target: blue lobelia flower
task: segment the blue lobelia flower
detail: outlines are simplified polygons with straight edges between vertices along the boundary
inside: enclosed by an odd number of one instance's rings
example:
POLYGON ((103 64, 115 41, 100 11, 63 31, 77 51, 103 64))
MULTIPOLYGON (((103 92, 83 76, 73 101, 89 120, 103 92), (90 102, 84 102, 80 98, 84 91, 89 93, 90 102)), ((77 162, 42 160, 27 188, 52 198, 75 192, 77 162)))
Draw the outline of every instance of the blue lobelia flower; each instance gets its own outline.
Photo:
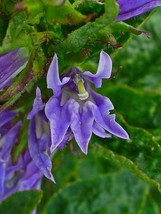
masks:
POLYGON ((21 122, 19 122, 15 125, 9 129, 10 125, 11 125, 11 121, 15 115, 15 112, 5 111, 1 113, 0 114, 0 194, 3 193, 4 189, 4 185, 6 174, 6 170, 7 166, 10 161, 11 157, 10 155, 12 148, 16 142, 17 137, 19 129, 21 125, 21 122), (2 120, 3 119, 5 120, 2 120))
POLYGON ((121 21, 129 19, 142 14, 147 12, 153 9, 158 6, 161 6, 161 0, 117 0, 118 3, 120 8, 119 14, 117 18, 116 17, 116 21, 121 21))
POLYGON ((12 111, 5 111, 1 113, 0 114, 0 202, 11 195, 12 194, 16 192, 21 191, 33 189, 40 189, 41 181, 42 177, 42 173, 39 169, 34 163, 29 153, 28 149, 26 150, 24 155, 20 154, 17 163, 13 163, 12 160, 11 152, 18 139, 19 129, 20 131, 21 122, 19 121, 14 125, 13 126, 12 121, 16 114, 16 112, 12 111))
POLYGON ((25 66, 26 66, 28 59, 28 52, 26 48, 20 48, 16 49, 7 53, 0 55, 0 90, 1 90, 10 84, 11 79, 15 77, 18 73, 20 73, 25 66))
POLYGON ((6 163, 6 170, 4 178, 3 186, 3 190, 0 194, 0 202, 8 197, 14 193, 28 190, 36 189, 40 189, 42 177, 42 173, 41 172, 36 166, 32 160, 31 158, 28 150, 26 150, 24 155, 21 154, 17 162, 13 164, 11 160, 6 163))
POLYGON ((90 82, 94 83, 97 88, 101 87, 103 78, 108 79, 111 75, 112 66, 112 62, 108 54, 101 50, 99 63, 97 73, 93 74, 88 71, 82 72, 75 67, 71 69, 67 75, 61 78, 59 77, 58 64, 57 56, 55 55, 49 69, 47 76, 47 86, 52 89, 54 94, 46 104, 45 111, 47 117, 50 122, 51 136, 52 142, 51 151, 55 151, 54 150, 64 146, 66 142, 74 136, 78 145, 83 152, 87 155, 88 144, 92 135, 92 132, 98 136, 104 138, 109 138, 112 134, 124 139, 129 139, 128 135, 124 129, 115 121, 115 115, 110 113, 109 111, 114 108, 110 100, 107 98, 93 91, 90 86, 90 82))
POLYGON ((29 114, 28 113, 28 118, 30 121, 30 123, 28 135, 28 141, 29 151, 32 159, 35 164, 39 169, 46 177, 54 182, 56 182, 55 181, 51 172, 52 166, 50 149, 51 145, 51 141, 50 132, 48 121, 44 112, 45 103, 44 105, 41 98, 41 92, 39 88, 37 88, 36 91, 36 97, 34 101, 33 107, 29 114))

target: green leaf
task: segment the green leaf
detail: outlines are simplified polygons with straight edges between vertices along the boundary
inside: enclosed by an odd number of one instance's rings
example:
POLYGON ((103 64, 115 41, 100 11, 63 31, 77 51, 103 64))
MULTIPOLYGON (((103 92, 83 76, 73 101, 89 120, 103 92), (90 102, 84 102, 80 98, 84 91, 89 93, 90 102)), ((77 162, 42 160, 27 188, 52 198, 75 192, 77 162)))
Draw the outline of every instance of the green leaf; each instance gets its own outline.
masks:
POLYGON ((0 204, 0 213, 7 214, 13 213, 18 214, 28 214, 32 212, 37 206, 40 201, 42 196, 42 192, 41 191, 33 190, 34 191, 30 191, 18 192, 14 194, 5 200, 0 204))
POLYGON ((140 210, 141 211, 137 213, 139 214, 148 214, 146 213, 151 214, 160 214, 161 212, 161 205, 160 201, 161 195, 156 189, 152 188, 150 188, 147 192, 146 196, 145 194, 145 199, 142 204, 142 206, 140 210))
POLYGON ((118 166, 127 168, 136 175, 140 178, 156 186, 161 192, 161 177, 159 173, 160 168, 161 156, 161 147, 156 141, 154 136, 146 131, 142 129, 124 125, 124 126, 130 137, 129 141, 122 140, 118 138, 104 139, 94 139, 95 144, 91 144, 92 152, 95 156, 103 157, 108 160, 110 160, 117 164, 118 166))
POLYGON ((88 214, 94 214, 111 213, 116 214, 121 213, 136 214, 140 207, 141 202, 148 187, 146 184, 139 180, 133 175, 126 170, 122 170, 116 174, 112 174, 100 176, 97 176, 96 178, 70 184, 65 188, 61 190, 51 198, 46 207, 44 211, 45 214, 83 214, 81 213, 88 214))
MULTIPOLYGON (((109 97, 114 105, 116 111, 120 112, 123 116, 128 124, 139 127, 141 127, 148 130, 152 130, 156 128, 161 128, 161 122, 160 118, 161 114, 161 97, 160 93, 155 93, 149 92, 145 93, 125 85, 118 85, 114 87, 108 87, 104 88, 101 89, 102 94, 109 97)), ((104 87, 105 87, 106 84, 108 85, 108 83, 106 83, 105 82, 104 87)))
POLYGON ((46 18, 49 22, 50 23, 58 23, 56 22, 63 24, 75 24, 86 20, 87 18, 79 12, 73 8, 73 7, 69 1, 66 1, 64 5, 59 7, 54 6, 50 5, 46 5, 46 18))
POLYGON ((91 153, 89 152, 88 156, 83 155, 80 150, 80 148, 76 147, 76 142, 74 145, 75 155, 71 153, 70 148, 70 146, 67 146, 63 151, 59 151, 54 154, 53 161, 53 173, 56 180, 56 185, 53 185, 53 183, 45 179, 44 180, 42 187, 43 193, 43 197, 40 205, 38 209, 38 210, 42 211, 43 210, 45 205, 51 197, 61 190, 69 184, 78 181, 82 181, 92 179, 98 177, 98 175, 101 175, 109 173, 117 172, 119 168, 112 162, 105 159, 101 157, 96 157, 91 153))
POLYGON ((104 6, 103 5, 103 4, 97 1, 93 1, 79 0, 75 0, 73 4, 73 7, 82 13, 87 15, 88 16, 95 16, 93 17, 97 16, 96 17, 103 13, 104 6))
POLYGON ((111 30, 109 26, 114 20, 116 17, 118 13, 118 6, 115 2, 114 0, 107 0, 105 3, 105 11, 103 15, 95 20, 94 22, 89 22, 71 33, 68 35, 67 39, 66 39, 55 47, 55 51, 61 56, 62 54, 62 50, 64 50, 63 54, 65 58, 66 62, 68 62, 68 57, 69 57, 71 63, 71 60, 78 61, 80 62, 85 56, 86 58, 86 54, 82 52, 83 48, 85 49, 89 47, 89 51, 92 51, 93 47, 94 48, 96 52, 99 46, 99 51, 100 49, 100 44, 98 47, 95 44, 95 42, 101 40, 102 36, 107 38, 110 33, 111 35, 111 30), (106 33, 105 35, 103 29, 106 28, 106 33), (73 53, 77 53, 78 54, 73 54, 73 53))
POLYGON ((161 91, 161 71, 160 73, 161 68, 160 45, 160 39, 161 25, 159 25, 160 19, 161 8, 159 6, 151 16, 148 22, 144 24, 141 28, 151 33, 150 39, 146 39, 143 35, 137 37, 133 37, 130 43, 119 51, 117 57, 114 58, 114 65, 116 69, 121 65, 123 68, 118 77, 115 81, 117 83, 125 83, 142 91, 145 90, 152 90, 157 91, 155 90, 161 91))
POLYGON ((28 14, 26 22, 27 23, 34 25, 39 24, 41 19, 42 18, 44 14, 44 10, 42 2, 39 0, 33 0, 35 1, 29 0, 24 0, 23 2, 25 10, 26 8, 28 13, 28 14))

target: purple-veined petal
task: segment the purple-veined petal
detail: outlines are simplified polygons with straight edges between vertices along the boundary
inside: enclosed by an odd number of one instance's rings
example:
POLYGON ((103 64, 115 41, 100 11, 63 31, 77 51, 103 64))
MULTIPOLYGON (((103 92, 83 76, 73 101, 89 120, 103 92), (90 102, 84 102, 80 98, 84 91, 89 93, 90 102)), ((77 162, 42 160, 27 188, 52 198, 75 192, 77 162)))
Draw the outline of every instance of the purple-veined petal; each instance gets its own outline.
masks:
POLYGON ((73 137, 74 137, 72 132, 70 128, 69 128, 66 134, 65 135, 64 139, 62 141, 57 148, 58 149, 63 149, 67 143, 73 139, 73 137))
POLYGON ((44 175, 49 179, 53 181, 55 183, 54 177, 53 176, 51 172, 52 167, 52 163, 51 158, 49 155, 50 150, 49 143, 50 140, 49 136, 45 135, 44 134, 41 138, 40 140, 39 138, 39 146, 40 144, 39 149, 40 153, 42 162, 44 163, 44 167, 42 164, 42 171, 44 171, 44 175), (44 168, 45 165, 45 170, 44 168))
POLYGON ((53 93, 56 95, 60 93, 61 89, 62 86, 67 83, 70 79, 69 77, 64 77, 62 81, 60 80, 58 66, 58 61, 56 53, 52 61, 47 74, 47 87, 53 90, 53 93))
POLYGON ((39 169, 46 177, 54 182, 55 182, 53 177, 51 173, 52 163, 51 164, 51 159, 48 153, 49 149, 49 140, 47 136, 42 136, 42 137, 38 139, 36 135, 36 119, 37 118, 33 117, 30 122, 28 138, 28 144, 31 157, 33 160, 33 161, 35 164, 39 169), (45 150, 42 149, 43 144, 47 146, 46 147, 45 150))
POLYGON ((37 167, 32 160, 28 150, 25 153, 24 157, 21 159, 23 167, 19 169, 21 170, 22 174, 18 179, 17 184, 16 191, 22 191, 26 190, 35 189, 35 186, 36 188, 38 182, 41 182, 42 174, 42 173, 37 167))
POLYGON ((30 119, 34 116, 39 112, 44 109, 45 104, 43 104, 41 96, 41 92, 39 87, 37 87, 36 92, 36 98, 34 100, 33 107, 31 111, 29 112, 27 118, 30 119))
POLYGON ((51 151, 52 152, 57 148, 64 138, 67 131, 70 125, 70 119, 71 115, 72 107, 75 108, 74 107, 73 103, 76 102, 72 99, 68 100, 62 107, 60 104, 60 98, 57 98, 51 97, 49 101, 47 103, 45 108, 45 112, 47 117, 50 122, 51 138, 52 142, 51 151))
POLYGON ((5 177, 6 171, 6 163, 2 160, 0 158, 0 194, 3 194, 4 188, 5 177))
POLYGON ((16 114, 16 112, 12 111, 4 111, 0 113, 0 127, 1 127, 12 120, 14 118, 16 114))
POLYGON ((42 174, 38 168, 36 167, 31 158, 27 149, 24 156, 20 155, 16 164, 14 165, 11 160, 11 159, 6 163, 2 160, 0 160, 0 180, 3 192, 4 193, 0 194, 0 202, 14 193, 20 191, 35 189, 40 189, 42 174), (4 182, 1 181, 5 180, 4 181, 4 182), (2 169, 1 167, 2 165, 2 169), (3 178, 4 176, 4 180, 3 178))
POLYGON ((23 191, 28 190, 35 189, 34 187, 38 180, 40 180, 40 175, 36 173, 32 174, 30 177, 26 178, 23 178, 18 181, 17 186, 17 191, 23 191))
POLYGON ((2 146, 1 144, 2 149, 0 154, 0 158, 4 160, 6 160, 10 157, 10 153, 13 146, 16 142, 17 138, 17 135, 21 125, 21 121, 20 121, 10 129, 7 133, 7 134, 4 135, 1 140, 5 143, 2 146))
POLYGON ((12 85, 12 80, 7 81, 4 85, 3 83, 3 87, 0 88, 0 91, 2 91, 6 88, 12 85))
POLYGON ((95 84, 95 87, 99 88, 99 86, 100 88, 102 84, 102 80, 103 78, 107 79, 110 78, 112 70, 112 61, 109 55, 103 51, 101 51, 100 56, 99 63, 98 67, 97 72, 96 74, 92 74, 91 72, 87 71, 83 73, 84 77, 85 75, 87 79, 95 84))
POLYGON ((23 162, 23 167, 24 173, 25 173, 23 177, 26 179, 30 177, 34 174, 42 175, 42 173, 35 164, 32 159, 30 155, 29 150, 25 151, 29 154, 26 155, 28 155, 30 159, 28 163, 28 161, 26 162, 27 159, 24 157, 23 162))
POLYGON ((91 109, 91 110, 93 113, 96 123, 97 123, 110 133, 117 136, 118 137, 125 139, 129 139, 129 137, 127 133, 115 120, 115 116, 114 114, 110 115, 102 115, 99 109, 96 105, 93 105, 91 109))
POLYGON ((120 8, 119 14, 117 18, 116 17, 116 21, 121 21, 132 18, 136 16, 140 15, 149 11, 158 6, 161 6, 161 0, 117 0, 118 3, 120 8))
POLYGON ((104 129, 98 124, 95 122, 94 121, 93 128, 92 129, 94 134, 102 138, 109 138, 112 136, 110 134, 106 133, 104 129))
POLYGON ((113 134, 121 138, 125 139, 129 139, 129 137, 126 131, 115 121, 115 116, 116 118, 115 114, 111 114, 104 118, 104 120, 106 124, 109 128, 108 131, 113 134))
POLYGON ((23 156, 21 155, 20 155, 18 160, 21 166, 22 164, 24 168, 25 165, 26 166, 31 162, 31 158, 29 150, 27 150, 23 156))
POLYGON ((90 92, 91 97, 96 106, 98 107, 101 113, 102 114, 103 114, 107 115, 109 112, 109 111, 114 109, 114 107, 112 103, 109 98, 108 98, 97 93, 91 89, 90 92))
POLYGON ((2 55, 0 55, 0 89, 4 89, 2 88, 13 78, 19 73, 22 71, 22 70, 26 65, 28 61, 28 52, 26 48, 19 48, 9 52, 2 55))
POLYGON ((94 120, 93 114, 92 113, 90 109, 90 105, 94 105, 90 101, 86 101, 82 107, 81 108, 77 102, 76 103, 73 108, 71 114, 71 128, 78 145, 82 151, 83 152, 86 154, 87 154, 88 146, 92 133, 92 128, 94 120))

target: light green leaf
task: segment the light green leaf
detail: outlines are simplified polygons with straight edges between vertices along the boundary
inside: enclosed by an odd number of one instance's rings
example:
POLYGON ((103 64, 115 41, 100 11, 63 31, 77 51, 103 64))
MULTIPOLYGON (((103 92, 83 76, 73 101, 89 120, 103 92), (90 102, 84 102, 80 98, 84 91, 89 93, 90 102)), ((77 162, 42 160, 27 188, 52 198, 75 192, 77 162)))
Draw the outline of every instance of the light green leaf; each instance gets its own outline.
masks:
POLYGON ((141 181, 137 180, 137 178, 125 170, 123 170, 118 173, 100 176, 93 179, 83 181, 70 184, 65 188, 61 190, 51 198, 46 207, 44 211, 45 214, 83 214, 81 213, 88 214, 96 214, 111 213, 116 214, 121 213, 136 214, 139 209, 141 202, 148 187, 146 184, 141 181))
POLYGON ((146 39, 146 37, 142 35, 137 37, 133 37, 130 43, 119 51, 117 57, 114 58, 114 65, 116 69, 121 65, 123 68, 119 75, 116 79, 116 83, 125 83, 132 87, 134 87, 140 90, 152 90, 157 91, 155 90, 161 91, 161 71, 160 73, 161 68, 160 45, 160 39, 161 25, 159 25, 160 19, 161 8, 159 6, 151 16, 148 22, 144 24, 141 28, 149 32, 151 34, 150 39, 146 39))
POLYGON ((65 24, 70 24, 70 25, 78 23, 86 20, 87 18, 79 12, 73 8, 72 4, 67 0, 64 5, 63 5, 59 7, 54 6, 50 5, 46 5, 46 18, 49 22, 50 23, 54 24, 58 22, 58 23, 65 24))
POLYGON ((35 190, 32 191, 18 192, 14 194, 5 200, 0 204, 0 213, 7 214, 11 214, 12 212, 16 214, 30 214, 37 206, 40 201, 42 196, 42 192, 35 190))
POLYGON ((130 138, 131 139, 127 141, 114 137, 110 139, 105 139, 93 138, 93 142, 97 144, 90 144, 92 153, 97 156, 102 157, 108 160, 110 160, 117 164, 121 167, 124 167, 129 169, 140 178, 144 180, 149 182, 157 187, 161 192, 161 177, 159 171, 160 171, 161 153, 161 148, 154 136, 145 130, 141 128, 134 127, 127 124, 122 125, 128 133, 130 138))
MULTIPOLYGON (((102 33, 103 28, 106 28, 106 38, 111 32, 111 30, 109 26, 114 20, 116 17, 118 13, 118 6, 115 2, 114 0, 107 0, 105 3, 105 11, 103 15, 95 20, 94 22, 89 22, 78 29, 69 34, 67 38, 61 43, 55 47, 57 53, 61 53, 59 54, 62 55, 61 51, 64 50, 63 56, 64 54, 65 56, 70 58, 70 61, 74 58, 75 61, 79 61, 85 57, 82 53, 83 48, 88 49, 88 48, 90 44, 95 45, 94 41, 100 40, 102 36, 105 37, 104 30, 102 33), (73 53, 78 53, 74 56, 73 53)), ((66 58, 66 61, 68 61, 68 58, 66 58)), ((96 45, 95 48, 97 47, 96 45)))

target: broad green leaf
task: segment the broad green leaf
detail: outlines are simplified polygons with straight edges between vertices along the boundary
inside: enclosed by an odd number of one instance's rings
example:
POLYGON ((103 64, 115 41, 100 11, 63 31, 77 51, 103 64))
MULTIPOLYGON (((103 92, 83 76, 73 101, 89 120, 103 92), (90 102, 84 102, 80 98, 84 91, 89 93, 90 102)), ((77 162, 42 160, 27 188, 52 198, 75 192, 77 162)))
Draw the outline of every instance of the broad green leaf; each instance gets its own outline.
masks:
MULTIPOLYGON (((82 52, 83 48, 88 48, 89 44, 93 44, 93 42, 98 40, 101 39, 102 32, 101 30, 106 27, 106 36, 108 36, 111 32, 109 25, 113 22, 116 17, 118 13, 118 4, 117 6, 114 0, 107 0, 105 3, 105 11, 103 15, 95 20, 94 22, 88 22, 88 23, 69 34, 69 36, 61 43, 55 47, 56 52, 60 53, 60 55, 62 55, 59 51, 64 50, 63 56, 65 53, 70 57, 70 61, 73 57, 75 61, 82 59, 82 52), (78 53, 74 56, 73 53, 78 53)), ((68 61, 67 58, 66 61, 68 61)))
POLYGON ((41 19, 42 18, 44 14, 44 10, 42 2, 39 0, 33 0, 35 1, 29 0, 25 0, 23 1, 24 7, 27 11, 28 15, 26 20, 26 24, 27 23, 34 25, 39 24, 41 19))
POLYGON ((116 69, 121 64, 123 68, 119 75, 116 79, 116 83, 121 82, 125 83, 140 90, 152 90, 156 91, 156 90, 160 91, 161 87, 161 71, 160 73, 161 68, 160 47, 160 39, 161 25, 159 25, 160 18, 161 8, 157 8, 150 18, 148 22, 144 24, 141 28, 144 30, 148 31, 151 35, 150 39, 146 39, 143 35, 137 37, 133 37, 130 43, 119 51, 117 57, 114 58, 114 65, 116 69))
POLYGON ((160 214, 161 212, 161 195, 156 189, 152 188, 151 188, 147 190, 147 194, 145 195, 145 199, 142 204, 142 206, 139 213, 137 214, 160 214))
POLYGON ((105 159, 110 160, 122 167, 128 168, 131 172, 135 174, 140 178, 144 180, 149 182, 159 188, 161 192, 161 177, 159 171, 160 171, 161 153, 161 149, 160 145, 156 142, 155 137, 146 131, 140 128, 131 127, 127 125, 125 128, 129 135, 130 140, 126 141, 118 138, 104 139, 92 139, 95 144, 91 143, 90 145, 91 147, 90 151, 95 155, 100 157, 104 157, 105 159))
POLYGON ((30 191, 18 192, 14 194, 5 200, 0 204, 0 213, 7 214, 13 213, 18 214, 30 214, 37 206, 40 201, 42 196, 42 192, 35 190, 30 191))
POLYGON ((100 15, 102 13, 103 13, 104 8, 104 4, 97 1, 93 1, 89 0, 88 1, 84 0, 75 0, 73 4, 73 7, 82 13, 87 15, 88 16, 92 16, 96 17, 100 15))
POLYGON ((74 155, 71 150, 70 152, 70 148, 69 144, 63 151, 57 151, 53 158, 53 173, 56 181, 56 185, 54 185, 49 180, 48 182, 45 178, 42 186, 43 192, 43 197, 40 205, 38 209, 38 211, 42 211, 49 198, 50 198, 69 184, 70 184, 77 181, 82 181, 92 179, 98 177, 99 175, 103 175, 109 173, 113 173, 117 172, 119 168, 116 164, 101 157, 99 157, 93 156, 93 154, 89 152, 88 156, 83 155, 80 150, 80 148, 76 148, 76 143, 74 144, 73 144, 75 152, 74 155))
POLYGON ((116 174, 112 174, 100 176, 98 176, 94 179, 86 180, 70 184, 65 188, 61 190, 50 199, 44 211, 44 214, 69 214, 67 213, 74 214, 96 214, 111 213, 116 214, 121 213, 136 214, 140 207, 141 202, 148 187, 146 184, 139 180, 133 175, 126 170, 122 170, 116 174))
POLYGON ((115 110, 121 113, 124 117, 126 121, 127 122, 131 125, 144 128, 150 130, 152 130, 156 128, 161 128, 161 122, 160 118, 161 114, 161 97, 160 93, 145 92, 145 93, 130 87, 123 85, 119 85, 112 87, 108 86, 108 82, 103 84, 104 85, 101 91, 105 96, 109 97, 114 105, 115 110))

